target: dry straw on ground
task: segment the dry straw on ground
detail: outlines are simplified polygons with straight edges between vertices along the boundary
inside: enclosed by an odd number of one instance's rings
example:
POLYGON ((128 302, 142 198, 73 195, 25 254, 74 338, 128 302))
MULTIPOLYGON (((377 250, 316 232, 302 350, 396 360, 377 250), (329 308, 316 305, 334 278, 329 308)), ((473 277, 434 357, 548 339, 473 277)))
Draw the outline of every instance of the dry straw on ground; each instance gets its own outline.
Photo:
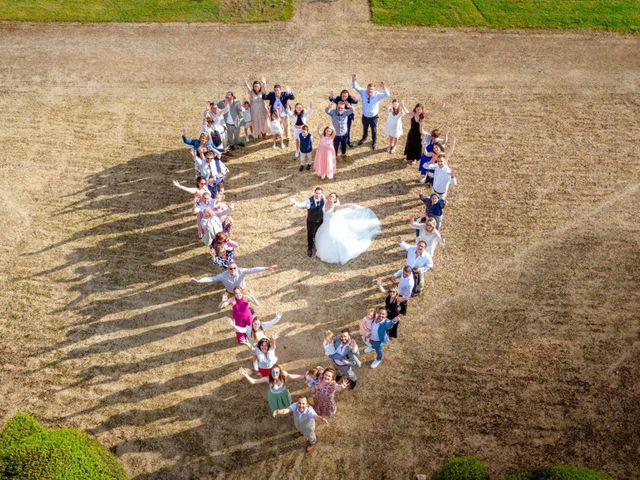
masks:
MULTIPOLYGON (((582 464, 628 480, 637 476, 640 414, 638 398, 639 162, 639 37, 612 34, 448 31, 372 27, 363 2, 302 2, 294 23, 259 25, 5 25, 0 26, 1 211, 1 358, 0 415, 5 418, 17 409, 27 409, 47 423, 88 429, 119 455, 133 479, 252 478, 324 478, 349 472, 351 478, 408 478, 414 472, 431 472, 449 456, 465 453, 483 458, 493 471, 563 462, 582 464), (231 87, 242 95, 242 80, 261 76, 290 85, 304 104, 314 101, 313 128, 327 121, 320 109, 330 91, 347 86, 352 70, 364 80, 386 80, 395 97, 432 106, 445 100, 450 107, 428 124, 454 131, 460 143, 453 162, 461 183, 451 191, 444 231, 449 246, 438 252, 426 295, 411 304, 410 315, 378 371, 361 370, 358 389, 340 394, 338 415, 320 431, 318 451, 305 457, 301 443, 293 439, 290 420, 269 418, 263 386, 250 386, 235 373, 249 361, 215 305, 218 289, 186 283, 190 276, 210 273, 204 250, 197 244, 187 197, 171 186, 171 179, 190 180, 192 167, 178 133, 185 126, 195 135, 202 105, 231 87)), ((326 188, 378 212, 384 231, 364 255, 344 267, 323 264, 304 255, 304 212, 287 207, 289 196, 303 197, 318 182, 309 174, 299 174, 289 151, 284 154, 260 142, 230 160, 229 192, 237 207, 237 235, 242 266, 278 263, 283 269, 250 280, 262 300, 260 314, 283 311, 279 357, 292 372, 323 362, 319 343, 323 329, 355 324, 366 308, 381 301, 370 280, 401 265, 403 254, 392 242, 398 234, 410 240, 407 216, 420 210, 415 171, 396 156, 357 148, 326 188)))

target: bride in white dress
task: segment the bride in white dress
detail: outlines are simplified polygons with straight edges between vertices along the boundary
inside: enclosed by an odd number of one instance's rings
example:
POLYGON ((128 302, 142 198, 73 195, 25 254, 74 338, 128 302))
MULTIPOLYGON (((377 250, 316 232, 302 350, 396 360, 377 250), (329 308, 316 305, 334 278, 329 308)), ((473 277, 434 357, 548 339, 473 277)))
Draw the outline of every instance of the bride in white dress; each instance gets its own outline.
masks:
POLYGON ((323 211, 323 222, 315 235, 316 255, 323 261, 329 263, 337 263, 344 264, 363 253, 370 245, 374 236, 380 232, 380 223, 374 212, 368 208, 351 204, 340 205, 337 194, 331 193, 326 199, 323 211))

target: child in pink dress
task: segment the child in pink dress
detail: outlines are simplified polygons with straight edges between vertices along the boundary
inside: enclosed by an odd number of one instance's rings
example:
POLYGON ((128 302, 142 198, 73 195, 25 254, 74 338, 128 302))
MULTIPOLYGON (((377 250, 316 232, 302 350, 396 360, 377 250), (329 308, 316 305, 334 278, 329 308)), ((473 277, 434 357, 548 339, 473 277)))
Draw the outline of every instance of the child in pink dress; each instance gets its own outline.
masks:
POLYGON ((323 179, 327 178, 331 180, 336 172, 336 154, 333 142, 335 135, 335 133, 332 127, 327 126, 320 132, 321 134, 320 142, 315 154, 314 163, 314 173, 323 179))
POLYGON ((257 301, 249 294, 244 294, 241 288, 236 288, 234 291, 234 296, 229 299, 225 299, 221 302, 220 307, 232 304, 232 322, 234 326, 236 335, 237 343, 242 344, 249 340, 246 335, 247 329, 252 323, 253 319, 253 313, 249 305, 251 302, 257 305, 257 301))

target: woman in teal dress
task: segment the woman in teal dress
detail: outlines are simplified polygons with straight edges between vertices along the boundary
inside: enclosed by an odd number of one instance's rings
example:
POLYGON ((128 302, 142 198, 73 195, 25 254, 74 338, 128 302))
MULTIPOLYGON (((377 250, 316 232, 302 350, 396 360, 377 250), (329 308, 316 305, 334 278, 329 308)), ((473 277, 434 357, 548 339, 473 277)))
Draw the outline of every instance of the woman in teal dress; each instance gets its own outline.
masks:
POLYGON ((287 379, 300 380, 304 380, 304 376, 297 374, 290 374, 282 369, 277 363, 272 368, 269 376, 256 379, 250 376, 247 369, 243 368, 240 369, 240 374, 246 378, 251 384, 264 383, 269 382, 269 387, 267 397, 268 402, 271 413, 279 409, 287 408, 293 403, 287 384, 287 379))

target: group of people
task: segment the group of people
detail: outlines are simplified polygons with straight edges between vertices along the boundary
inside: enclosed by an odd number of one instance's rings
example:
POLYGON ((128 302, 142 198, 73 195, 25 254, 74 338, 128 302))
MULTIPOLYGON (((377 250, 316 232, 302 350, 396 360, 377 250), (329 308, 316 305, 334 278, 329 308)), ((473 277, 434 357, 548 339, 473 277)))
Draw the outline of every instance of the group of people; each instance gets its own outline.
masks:
MULTIPOLYGON (((362 367, 358 343, 347 328, 336 334, 327 330, 322 344, 329 366, 316 366, 303 373, 286 372, 280 365, 276 353, 278 335, 266 331, 282 319, 280 312, 266 322, 255 312, 260 300, 246 283, 249 275, 276 269, 277 265, 248 268, 240 268, 235 260, 239 244, 232 239, 234 205, 224 202, 225 178, 230 173, 223 160, 234 155, 233 151, 253 140, 266 140, 270 134, 273 149, 289 140, 289 126, 293 126, 295 156, 300 162, 299 170, 310 169, 313 140, 307 121, 312 110, 297 103, 291 108, 289 101, 296 99, 290 89, 276 85, 267 93, 266 80, 246 84, 249 99, 240 103, 229 90, 219 102, 208 102, 203 114, 202 131, 196 138, 188 138, 183 131, 182 141, 190 146, 195 170, 195 187, 187 187, 174 180, 174 185, 192 196, 198 237, 209 250, 215 275, 190 279, 197 283, 221 283, 225 288, 218 308, 231 307, 230 324, 238 344, 246 347, 251 353, 251 368, 240 368, 240 374, 251 384, 268 384, 267 399, 273 417, 292 413, 297 431, 307 439, 306 451, 314 450, 317 440, 315 432, 317 419, 325 422, 337 412, 336 393, 347 388, 354 389, 358 380, 355 369, 362 367), (313 405, 305 394, 293 402, 287 383, 297 380, 303 382, 311 389, 313 405)), ((405 149, 406 161, 419 164, 420 181, 431 186, 429 195, 420 194, 420 200, 425 206, 424 214, 410 218, 410 228, 415 229, 416 241, 409 243, 397 238, 397 245, 406 252, 406 259, 394 274, 374 280, 378 289, 385 296, 384 305, 367 311, 357 328, 365 353, 376 352, 369 368, 376 369, 383 359, 385 345, 398 338, 398 326, 405 316, 411 299, 421 293, 425 285, 424 275, 432 268, 436 247, 446 243, 440 233, 448 187, 457 183, 454 173, 447 165, 455 146, 455 138, 435 129, 428 132, 424 129, 425 113, 419 103, 414 109, 405 149)), ((325 196, 322 187, 316 187, 312 195, 303 201, 291 200, 292 206, 307 210, 307 255, 328 263, 345 264, 364 253, 380 230, 380 221, 371 209, 353 204, 341 204, 335 191, 325 196)), ((335 173, 336 152, 340 150, 344 158, 347 147, 352 147, 351 132, 357 100, 345 89, 338 96, 330 95, 331 106, 324 109, 332 124, 321 129, 321 139, 313 160, 314 172, 322 178, 332 178, 335 173)), ((376 91, 372 84, 361 89, 354 73, 351 84, 362 100, 363 135, 357 143, 363 145, 371 129, 372 149, 376 149, 379 103, 391 95, 382 81, 382 91, 376 91)), ((403 103, 393 99, 389 107, 389 115, 383 131, 389 136, 388 152, 393 153, 402 134, 402 117, 410 112, 403 103)))

